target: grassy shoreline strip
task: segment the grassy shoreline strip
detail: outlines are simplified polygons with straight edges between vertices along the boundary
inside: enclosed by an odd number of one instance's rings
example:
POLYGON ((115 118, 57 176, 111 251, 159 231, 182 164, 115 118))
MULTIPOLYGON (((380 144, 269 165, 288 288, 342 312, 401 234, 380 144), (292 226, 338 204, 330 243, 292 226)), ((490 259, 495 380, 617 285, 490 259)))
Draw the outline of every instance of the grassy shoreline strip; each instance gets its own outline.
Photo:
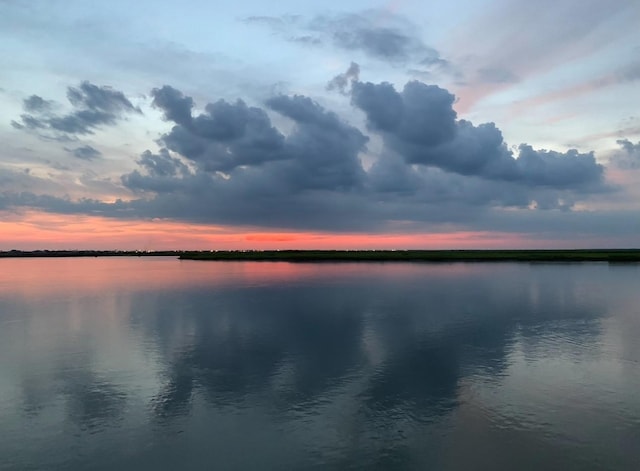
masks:
POLYGON ((615 263, 640 262, 640 249, 575 249, 571 250, 290 250, 244 251, 111 251, 89 250, 54 250, 20 251, 16 250, 0 252, 0 258, 100 257, 134 256, 138 257, 157 256, 166 256, 177 257, 182 260, 219 261, 275 261, 298 262, 379 262, 391 261, 432 262, 489 262, 493 261, 536 262, 610 262, 615 263))
POLYGON ((455 261, 474 262, 506 261, 541 262, 640 262, 640 249, 625 249, 607 250, 601 249, 588 250, 578 249, 576 250, 381 250, 377 251, 305 250, 259 251, 225 251, 203 252, 187 252, 178 257, 183 260, 222 261, 226 260, 245 261, 334 262, 344 261, 363 262, 402 261, 429 262, 451 262, 455 261))

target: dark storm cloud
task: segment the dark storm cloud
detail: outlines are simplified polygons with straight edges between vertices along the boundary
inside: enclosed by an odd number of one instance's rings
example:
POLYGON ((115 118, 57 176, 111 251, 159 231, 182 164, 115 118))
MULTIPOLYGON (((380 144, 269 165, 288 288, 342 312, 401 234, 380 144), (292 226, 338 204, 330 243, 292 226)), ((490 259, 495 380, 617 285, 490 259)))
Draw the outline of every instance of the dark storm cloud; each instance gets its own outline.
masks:
POLYGON ((352 79, 353 103, 366 113, 369 130, 383 136, 385 149, 371 167, 365 170, 359 157, 366 150, 367 136, 308 97, 277 95, 266 101, 268 109, 290 119, 294 126, 286 136, 273 126, 265 110, 248 106, 240 100, 234 103, 219 101, 208 104, 200 115, 191 116, 192 101, 176 90, 163 87, 163 99, 155 102, 176 125, 159 142, 167 147, 158 154, 145 153, 139 161, 141 168, 123 177, 123 182, 129 189, 156 194, 149 200, 137 203, 136 211, 160 217, 180 217, 200 221, 314 229, 351 230, 373 230, 393 221, 469 224, 491 208, 526 208, 570 210, 574 203, 605 189, 602 170, 591 154, 537 150, 522 144, 516 156, 504 143, 500 130, 492 123, 477 125, 458 119, 452 108, 454 97, 447 90, 411 81, 398 93, 392 85, 364 83, 352 79), (264 135, 268 136, 279 136, 275 147, 272 139, 255 139, 264 135), (238 142, 253 143, 250 154, 238 142))
POLYGON ((188 175, 190 173, 188 168, 183 162, 176 158, 170 156, 169 152, 165 149, 161 149, 160 154, 154 154, 149 151, 145 151, 138 162, 151 176, 168 177, 188 175))
POLYGON ((70 153, 75 157, 79 159, 91 161, 102 157, 102 153, 96 149, 89 145, 85 145, 75 148, 65 148, 66 151, 70 153))
POLYGON ((353 104, 365 112, 370 128, 395 136, 400 140, 420 146, 434 146, 452 139, 456 130, 456 114, 452 107, 455 97, 446 90, 434 85, 427 85, 417 81, 413 81, 406 84, 402 92, 398 93, 393 86, 387 83, 376 84, 359 82, 353 84, 353 104))
POLYGON ((247 106, 241 99, 232 104, 222 99, 206 105, 204 112, 194 117, 190 113, 191 101, 176 90, 167 86, 153 91, 154 104, 163 110, 166 119, 174 121, 175 125, 170 132, 162 136, 161 140, 168 150, 180 155, 205 172, 223 172, 227 174, 243 167, 253 167, 281 162, 271 166, 263 172, 284 188, 319 189, 329 189, 359 186, 364 174, 357 154, 363 150, 367 139, 360 131, 340 120, 336 114, 325 110, 308 97, 279 95, 268 100, 266 104, 272 110, 293 121, 295 126, 292 132, 286 137, 272 125, 270 118, 264 109, 247 106))
POLYGON ((4 194, 3 206, 30 206, 56 212, 82 212, 120 218, 159 217, 211 223, 295 229, 359 231, 382 231, 396 224, 424 229, 448 223, 460 227, 480 227, 486 216, 507 208, 524 210, 531 218, 543 210, 556 209, 570 214, 573 205, 607 189, 602 168, 590 153, 542 151, 522 143, 516 151, 506 145, 499 129, 492 123, 476 124, 458 119, 452 107, 456 98, 445 89, 413 81, 398 92, 390 83, 365 83, 357 80, 355 66, 347 72, 354 106, 365 113, 369 134, 381 136, 383 145, 379 154, 369 156, 370 165, 365 167, 361 158, 367 151, 369 136, 305 95, 274 95, 262 106, 250 106, 243 101, 216 100, 198 109, 191 97, 168 85, 151 91, 153 103, 173 127, 159 138, 160 151, 145 151, 137 161, 139 168, 121 177, 122 184, 141 198, 111 204, 89 199, 77 201, 32 193, 4 194), (280 131, 271 120, 275 113, 288 124, 280 131))
POLYGON ((161 88, 152 90, 153 101, 152 104, 159 109, 163 110, 165 119, 171 121, 184 125, 189 125, 192 119, 191 115, 191 111, 194 106, 193 98, 189 97, 185 97, 180 91, 166 85, 161 88))
POLYGON ((96 129, 106 125, 113 125, 127 113, 141 113, 141 111, 130 102, 123 93, 106 86, 98 86, 84 80, 78 87, 69 87, 67 91, 67 98, 74 110, 67 114, 57 114, 53 112, 53 102, 34 95, 25 100, 23 106, 26 113, 21 115, 21 121, 12 121, 12 125, 18 129, 26 129, 41 134, 45 137, 61 140, 70 140, 72 136, 79 135, 93 134, 96 129))
POLYGON ((516 161, 518 171, 513 179, 534 186, 544 186, 554 188, 597 190, 597 186, 603 183, 604 173, 604 167, 596 162, 594 152, 581 153, 574 149, 569 150, 564 153, 546 150, 535 150, 529 145, 523 144, 519 146, 519 151, 516 161))
POLYGON ((296 126, 285 142, 285 149, 291 159, 283 164, 279 170, 280 176, 296 189, 347 190, 362 186, 365 176, 358 154, 363 151, 368 140, 358 129, 342 121, 335 113, 327 111, 311 99, 300 95, 290 96, 281 95, 267 100, 267 105, 273 110, 293 120, 296 126))
POLYGON ((167 149, 161 149, 159 153, 155 154, 147 150, 141 156, 137 162, 144 171, 144 174, 137 170, 122 176, 122 182, 128 188, 136 192, 149 192, 169 194, 178 191, 182 191, 189 190, 189 185, 193 191, 195 186, 190 178, 193 174, 185 163, 176 157, 172 157, 167 149))
POLYGON ((154 105, 162 110, 166 119, 175 123, 171 131, 162 136, 162 141, 168 149, 181 155, 203 169, 209 171, 229 171, 238 166, 259 164, 268 161, 289 158, 284 148, 284 136, 272 126, 267 113, 262 109, 248 106, 241 100, 232 103, 222 100, 207 104, 203 113, 193 117, 190 112, 194 101, 168 85, 159 89, 154 89, 152 93, 154 105))
POLYGON ((477 176, 491 180, 514 182, 530 186, 542 186, 559 189, 587 189, 591 191, 602 186, 604 178, 604 168, 596 162, 593 153, 579 153, 573 149, 563 153, 543 150, 537 151, 528 145, 522 144, 516 157, 504 142, 501 131, 492 123, 486 123, 476 126, 465 120, 458 120, 453 109, 454 96, 445 89, 415 81, 406 84, 400 93, 389 83, 378 84, 357 82, 352 83, 352 103, 366 114, 368 128, 381 132, 386 145, 404 158, 408 163, 437 167, 459 175, 477 176))

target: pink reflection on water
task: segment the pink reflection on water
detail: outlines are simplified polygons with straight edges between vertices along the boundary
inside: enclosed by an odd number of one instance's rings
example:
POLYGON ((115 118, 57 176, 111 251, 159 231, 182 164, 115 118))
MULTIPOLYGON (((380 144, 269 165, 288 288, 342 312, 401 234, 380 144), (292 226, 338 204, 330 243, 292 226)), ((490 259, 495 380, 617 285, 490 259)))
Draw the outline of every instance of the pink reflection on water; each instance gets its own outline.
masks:
POLYGON ((459 277, 487 269, 481 265, 464 263, 440 264, 418 263, 310 263, 181 261, 171 257, 90 257, 86 258, 30 258, 0 259, 0 295, 14 294, 29 297, 72 294, 76 295, 127 291, 170 290, 188 287, 265 286, 276 284, 302 282, 310 280, 336 282, 350 278, 368 276, 411 279, 429 274, 440 277, 459 277))

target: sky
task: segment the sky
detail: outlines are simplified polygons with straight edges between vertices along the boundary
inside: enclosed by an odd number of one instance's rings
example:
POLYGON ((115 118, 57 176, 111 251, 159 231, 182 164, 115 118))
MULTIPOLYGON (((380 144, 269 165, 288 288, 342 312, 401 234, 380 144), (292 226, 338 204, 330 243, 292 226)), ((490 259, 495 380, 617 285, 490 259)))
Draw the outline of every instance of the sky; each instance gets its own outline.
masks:
POLYGON ((640 28, 640 3, 636 0, 413 0, 325 2, 299 0, 214 2, 198 0, 163 1, 0 0, 0 237, 0 250, 67 249, 372 249, 640 247, 640 28))

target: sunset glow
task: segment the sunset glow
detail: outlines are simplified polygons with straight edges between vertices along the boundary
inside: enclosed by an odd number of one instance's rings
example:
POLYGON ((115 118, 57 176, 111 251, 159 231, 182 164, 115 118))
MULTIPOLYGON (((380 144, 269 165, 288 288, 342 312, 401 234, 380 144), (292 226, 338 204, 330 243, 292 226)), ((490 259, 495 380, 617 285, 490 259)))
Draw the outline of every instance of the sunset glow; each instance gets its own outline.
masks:
POLYGON ((0 85, 0 141, 0 250, 25 249, 219 250, 232 249, 339 249, 617 247, 640 247, 640 96, 635 89, 640 78, 639 33, 640 3, 631 0, 512 1, 437 1, 426 4, 396 0, 376 4, 363 0, 347 5, 284 1, 275 6, 249 0, 218 5, 187 2, 156 4, 115 0, 106 5, 69 0, 62 9, 59 2, 3 2, 0 6, 0 39, 6 48, 0 85))
POLYGON ((605 240, 590 239, 569 241, 560 239, 531 239, 523 235, 509 233, 470 231, 459 231, 432 233, 414 233, 386 234, 265 231, 243 227, 224 227, 201 224, 188 224, 162 220, 150 221, 122 221, 92 216, 63 216, 37 212, 27 212, 18 217, 14 215, 0 221, 0 230, 5 250, 38 250, 43 248, 69 250, 136 250, 145 251, 168 250, 254 250, 321 249, 371 250, 382 249, 501 249, 535 248, 608 246, 605 240))

